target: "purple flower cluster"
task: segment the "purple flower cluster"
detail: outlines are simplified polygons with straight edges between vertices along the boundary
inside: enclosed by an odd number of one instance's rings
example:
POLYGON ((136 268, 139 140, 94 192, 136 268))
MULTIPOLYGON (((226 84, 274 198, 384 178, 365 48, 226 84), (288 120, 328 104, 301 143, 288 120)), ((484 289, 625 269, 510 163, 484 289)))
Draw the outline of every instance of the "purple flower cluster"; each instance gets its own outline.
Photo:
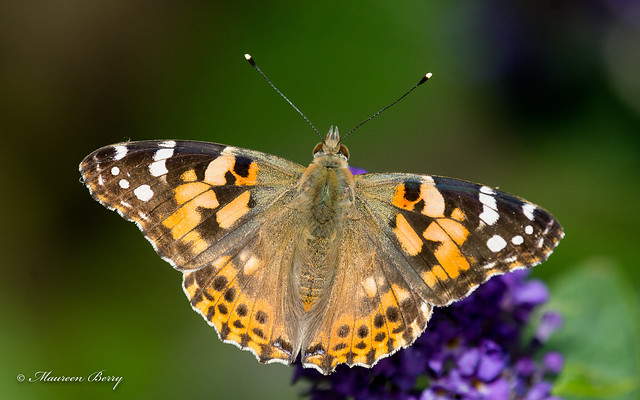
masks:
POLYGON ((387 399, 438 400, 442 399, 541 400, 557 399, 551 395, 552 381, 562 369, 564 360, 559 352, 543 352, 541 346, 562 323, 561 315, 551 312, 545 313, 537 324, 537 329, 530 335, 525 334, 525 327, 531 323, 532 310, 548 300, 549 292, 541 281, 527 279, 528 271, 516 271, 490 280, 467 298, 444 308, 436 308, 426 330, 412 346, 382 360, 370 369, 340 365, 334 374, 325 377, 313 369, 304 369, 298 364, 294 376, 294 382, 302 380, 309 384, 306 394, 313 399, 387 399))

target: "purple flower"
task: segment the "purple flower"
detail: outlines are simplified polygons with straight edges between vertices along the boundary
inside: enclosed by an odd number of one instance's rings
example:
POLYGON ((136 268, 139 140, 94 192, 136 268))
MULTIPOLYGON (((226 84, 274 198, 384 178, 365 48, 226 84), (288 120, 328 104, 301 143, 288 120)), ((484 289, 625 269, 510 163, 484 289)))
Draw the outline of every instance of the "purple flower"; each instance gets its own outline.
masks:
POLYGON ((541 342, 546 342, 552 333, 559 329, 562 325, 563 321, 562 317, 559 313, 555 312, 547 312, 542 316, 542 320, 538 329, 536 333, 536 338, 541 342))
POLYGON ((350 166, 349 167, 350 172, 354 175, 364 174, 368 172, 368 171, 362 168, 350 166))
POLYGON ((551 372, 553 374, 559 374, 562 369, 564 365, 564 357, 558 352, 548 352, 543 358, 543 364, 547 371, 551 372))
POLYGON ((562 316, 552 311, 543 315, 532 338, 525 340, 525 327, 531 322, 532 310, 549 300, 548 288, 540 281, 527 279, 528 271, 516 271, 490 280, 468 297, 447 307, 435 309, 426 331, 412 346, 378 362, 372 369, 339 366, 334 374, 325 376, 314 370, 304 369, 297 364, 293 382, 302 380, 308 383, 307 396, 313 399, 390 399, 435 400, 457 398, 467 400, 486 399, 551 400, 552 381, 560 372, 564 363, 563 355, 554 351, 544 354, 541 347, 562 324, 562 316))
POLYGON ((546 302, 549 297, 548 289, 540 280, 536 280, 529 281, 521 287, 520 287, 518 291, 514 293, 514 299, 517 304, 529 303, 534 305, 546 302))

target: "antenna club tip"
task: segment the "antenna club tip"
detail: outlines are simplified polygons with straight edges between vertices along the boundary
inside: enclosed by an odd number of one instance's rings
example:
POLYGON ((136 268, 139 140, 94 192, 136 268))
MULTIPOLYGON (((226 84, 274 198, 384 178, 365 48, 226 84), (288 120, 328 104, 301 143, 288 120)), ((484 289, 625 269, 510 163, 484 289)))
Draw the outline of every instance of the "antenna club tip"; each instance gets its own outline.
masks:
POLYGON ((431 72, 427 72, 429 73, 425 74, 426 79, 430 79, 432 77, 432 73, 431 72))
POLYGON ((421 79, 416 86, 422 85, 424 83, 432 77, 432 73, 428 72, 430 73, 425 74, 421 79))
POLYGON ((246 53, 247 54, 244 54, 245 59, 253 66, 255 67, 255 63, 252 56, 250 54, 246 53))

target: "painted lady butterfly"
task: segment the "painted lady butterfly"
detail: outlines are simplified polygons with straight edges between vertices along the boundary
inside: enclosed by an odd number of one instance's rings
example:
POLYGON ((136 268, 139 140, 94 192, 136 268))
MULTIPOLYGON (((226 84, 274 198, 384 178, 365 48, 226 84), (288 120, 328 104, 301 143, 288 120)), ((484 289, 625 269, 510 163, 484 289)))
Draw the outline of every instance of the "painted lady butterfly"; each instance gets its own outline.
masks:
POLYGON ((560 225, 547 211, 525 200, 482 185, 444 177, 398 173, 371 173, 353 176, 347 165, 348 153, 335 127, 315 149, 313 161, 308 168, 273 155, 214 143, 175 140, 130 142, 103 147, 87 156, 79 166, 84 181, 95 199, 137 225, 161 257, 183 274, 183 289, 194 307, 226 342, 252 352, 260 362, 292 363, 300 353, 303 364, 328 375, 340 363, 370 367, 380 359, 412 344, 426 327, 434 306, 445 306, 468 295, 492 276, 538 264, 547 259, 564 234, 560 225))

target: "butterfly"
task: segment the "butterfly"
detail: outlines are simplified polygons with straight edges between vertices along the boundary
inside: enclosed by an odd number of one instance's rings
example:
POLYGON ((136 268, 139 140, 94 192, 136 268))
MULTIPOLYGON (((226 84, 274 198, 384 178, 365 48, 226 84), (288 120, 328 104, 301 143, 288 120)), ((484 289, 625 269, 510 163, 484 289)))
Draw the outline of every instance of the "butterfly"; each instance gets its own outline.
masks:
POLYGON ((556 219, 549 212, 523 199, 483 185, 445 177, 402 173, 369 173, 353 176, 348 165, 349 152, 340 139, 338 128, 331 128, 323 141, 315 147, 312 164, 306 167, 271 154, 214 143, 174 140, 127 142, 104 147, 88 155, 80 164, 81 175, 92 196, 104 206, 135 222, 160 256, 183 274, 183 288, 192 306, 215 329, 221 340, 253 353, 261 363, 292 363, 299 355, 303 364, 328 375, 341 363, 370 367, 382 358, 412 344, 424 332, 434 307, 442 307, 464 298, 492 276, 536 265, 547 259, 565 233, 556 219))

